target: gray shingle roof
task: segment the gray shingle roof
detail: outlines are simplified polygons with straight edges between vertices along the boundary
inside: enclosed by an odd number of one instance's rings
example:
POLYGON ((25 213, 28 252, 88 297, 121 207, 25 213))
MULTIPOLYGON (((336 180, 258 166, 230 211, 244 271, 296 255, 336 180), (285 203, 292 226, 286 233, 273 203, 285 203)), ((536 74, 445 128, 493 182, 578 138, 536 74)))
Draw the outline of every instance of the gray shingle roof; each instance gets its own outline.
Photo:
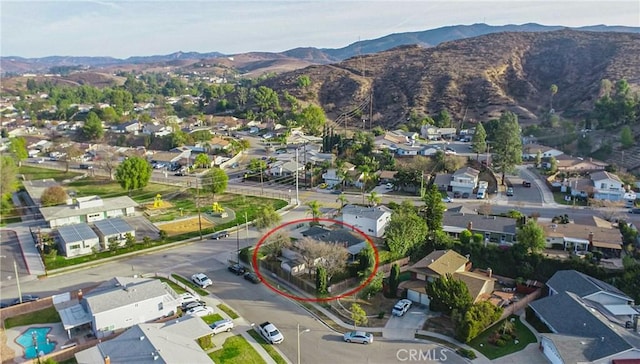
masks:
POLYGON ((472 230, 480 231, 511 234, 516 235, 516 219, 497 216, 489 216, 487 217, 483 215, 458 213, 446 211, 444 215, 443 220, 443 226, 450 226, 462 228, 466 228, 469 222, 472 222, 472 230))
POLYGON ((528 305, 558 334, 592 338, 597 339, 590 345, 584 345, 582 352, 589 361, 594 361, 633 348, 630 344, 612 329, 598 312, 587 307, 583 300, 573 293, 565 292, 550 296, 533 302, 528 305))
POLYGON ((145 300, 163 296, 167 296, 166 302, 174 300, 176 295, 171 288, 164 283, 156 279, 142 278, 116 277, 100 285, 84 296, 91 313, 96 314, 145 300))
POLYGON ((360 250, 365 247, 368 243, 365 243, 366 239, 358 234, 346 229, 330 230, 315 226, 301 233, 302 235, 326 243, 346 243, 346 247, 358 246, 360 250))
POLYGON ((124 234, 136 230, 129 225, 126 221, 120 218, 112 218, 93 222, 96 229, 105 236, 120 234, 124 234))
POLYGON ((98 238, 95 232, 85 223, 81 223, 79 224, 69 225, 58 228, 58 234, 63 244, 67 244, 69 243, 89 240, 98 238))
POLYGON ((551 288, 559 293, 562 292, 572 292, 582 298, 598 292, 606 292, 628 298, 629 302, 631 299, 626 294, 615 287, 607 283, 574 270, 562 270, 555 273, 546 284, 551 288))
POLYGON ((383 206, 371 207, 367 207, 352 205, 345 205, 342 211, 343 215, 350 215, 367 218, 374 220, 377 220, 385 214, 392 212, 388 208, 383 206))
POLYGON ((103 205, 80 209, 78 209, 76 204, 72 205, 65 205, 46 207, 40 208, 40 211, 46 221, 50 221, 56 219, 74 216, 78 216, 87 214, 128 208, 138 206, 138 203, 134 201, 128 196, 121 196, 113 198, 103 199, 103 205))

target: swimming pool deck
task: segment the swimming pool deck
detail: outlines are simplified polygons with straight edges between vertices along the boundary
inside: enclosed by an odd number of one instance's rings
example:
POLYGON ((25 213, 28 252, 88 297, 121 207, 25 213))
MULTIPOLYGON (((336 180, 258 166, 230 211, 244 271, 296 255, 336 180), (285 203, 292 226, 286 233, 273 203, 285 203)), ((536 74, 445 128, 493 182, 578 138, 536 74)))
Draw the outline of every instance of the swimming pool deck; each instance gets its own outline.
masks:
POLYGON ((61 348, 59 347, 70 341, 68 340, 67 334, 61 323, 53 323, 49 324, 38 324, 15 327, 5 330, 6 340, 6 346, 13 351, 13 358, 10 357, 10 353, 5 353, 3 349, 2 359, 2 363, 18 363, 31 362, 32 359, 27 359, 23 356, 25 355, 24 347, 17 343, 16 339, 26 331, 35 328, 49 328, 51 329, 47 335, 51 341, 56 343, 53 353, 61 348))

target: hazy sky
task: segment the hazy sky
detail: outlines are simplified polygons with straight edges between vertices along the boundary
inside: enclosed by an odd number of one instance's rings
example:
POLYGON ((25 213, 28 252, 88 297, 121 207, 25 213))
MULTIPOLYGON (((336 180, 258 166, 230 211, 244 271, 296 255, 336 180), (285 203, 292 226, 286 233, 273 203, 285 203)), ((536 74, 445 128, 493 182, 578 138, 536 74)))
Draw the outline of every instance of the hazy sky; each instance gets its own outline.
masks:
POLYGON ((377 38, 393 33, 426 30, 449 25, 484 23, 492 25, 517 24, 532 22, 548 25, 578 26, 602 24, 613 25, 640 26, 640 0, 608 1, 539 0, 467 1, 418 1, 353 1, 347 0, 301 1, 220 1, 216 0, 200 1, 140 1, 132 0, 110 1, 64 1, 0 0, 0 55, 5 56, 40 57, 53 55, 70 56, 109 56, 124 58, 135 55, 169 54, 178 51, 219 52, 230 54, 252 51, 282 51, 297 47, 340 48, 357 41, 377 38))

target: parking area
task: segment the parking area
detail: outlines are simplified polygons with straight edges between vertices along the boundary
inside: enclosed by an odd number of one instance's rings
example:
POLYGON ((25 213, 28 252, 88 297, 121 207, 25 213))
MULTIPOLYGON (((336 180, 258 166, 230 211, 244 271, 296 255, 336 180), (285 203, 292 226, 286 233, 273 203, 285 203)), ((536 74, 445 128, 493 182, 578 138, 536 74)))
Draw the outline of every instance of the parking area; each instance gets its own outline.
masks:
POLYGON ((153 240, 158 239, 159 237, 159 229, 152 223, 145 218, 141 216, 135 217, 129 217, 125 219, 131 226, 135 228, 137 240, 142 240, 143 237, 147 236, 153 240))
POLYGON ((383 332, 383 336, 388 339, 414 339, 416 330, 421 330, 428 317, 428 309, 413 306, 402 316, 391 316, 386 324, 383 332))
POLYGON ((519 171, 519 174, 515 176, 507 176, 507 184, 513 187, 513 196, 507 196, 506 198, 511 202, 520 202, 530 204, 541 204, 544 202, 542 194, 537 184, 529 179, 527 175, 524 175, 522 171, 519 171), (523 186, 523 181, 531 182, 530 188, 523 186))
POLYGON ((22 276, 29 275, 22 253, 22 251, 18 241, 17 234, 11 230, 2 229, 0 232, 0 280, 3 284, 15 281, 15 275, 14 262, 15 262, 19 275, 22 276))

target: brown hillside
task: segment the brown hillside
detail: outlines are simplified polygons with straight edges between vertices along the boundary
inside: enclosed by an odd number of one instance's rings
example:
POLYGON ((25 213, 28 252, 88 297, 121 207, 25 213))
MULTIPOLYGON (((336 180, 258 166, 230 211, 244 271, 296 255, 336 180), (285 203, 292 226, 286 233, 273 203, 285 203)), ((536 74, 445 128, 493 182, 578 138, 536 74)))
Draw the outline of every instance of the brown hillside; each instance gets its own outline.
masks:
POLYGON ((550 108, 550 85, 556 84, 559 90, 553 101, 555 110, 570 118, 579 116, 591 108, 599 93, 601 80, 626 78, 632 86, 640 84, 640 35, 625 33, 602 33, 561 30, 547 33, 500 33, 444 43, 434 48, 424 48, 417 46, 405 46, 363 57, 355 57, 334 65, 313 66, 280 75, 265 81, 265 85, 280 91, 286 90, 297 97, 318 103, 324 107, 330 118, 335 119, 342 113, 348 112, 365 101, 373 88, 373 105, 374 123, 391 127, 401 122, 413 112, 420 114, 435 114, 445 108, 459 121, 467 110, 466 120, 485 120, 507 109, 516 112, 524 122, 533 122, 550 108), (311 92, 299 89, 296 80, 300 74, 309 75, 313 83, 311 92))

